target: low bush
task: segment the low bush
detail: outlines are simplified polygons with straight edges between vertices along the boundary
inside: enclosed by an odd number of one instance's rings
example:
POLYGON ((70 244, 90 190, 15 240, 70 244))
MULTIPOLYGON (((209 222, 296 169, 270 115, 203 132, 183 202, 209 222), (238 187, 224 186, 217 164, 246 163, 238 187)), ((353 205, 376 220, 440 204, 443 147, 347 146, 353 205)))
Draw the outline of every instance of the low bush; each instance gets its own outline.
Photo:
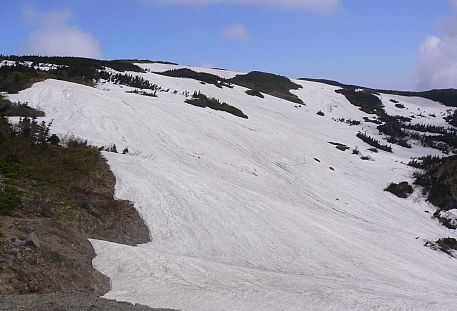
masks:
POLYGON ((453 257, 454 257, 453 251, 456 251, 457 249, 457 240, 454 238, 449 237, 445 238, 442 238, 436 241, 435 244, 441 251, 453 257))
POLYGON ((361 132, 358 132, 356 136, 366 143, 378 149, 388 152, 392 152, 392 147, 387 145, 383 145, 377 140, 361 132))
POLYGON ((188 78, 197 80, 205 83, 212 84, 219 88, 226 87, 232 87, 231 83, 225 79, 213 74, 202 72, 196 72, 190 69, 186 68, 180 68, 182 69, 177 69, 160 72, 155 73, 157 74, 171 77, 184 78, 188 78))
POLYGON ((145 96, 152 97, 157 97, 157 95, 156 91, 152 92, 141 91, 137 89, 136 89, 132 91, 126 91, 126 93, 131 93, 145 96))
POLYGON ((384 115, 385 113, 383 105, 381 101, 378 96, 374 95, 372 92, 364 90, 350 89, 339 89, 334 92, 344 95, 349 102, 353 105, 359 107, 360 110, 366 113, 371 114, 384 115))
POLYGON ((360 125, 361 123, 361 121, 354 120, 350 119, 340 118, 334 119, 336 118, 331 118, 335 121, 345 123, 351 126, 360 125))
POLYGON ((18 190, 16 186, 8 184, 4 184, 0 183, 0 215, 4 215, 9 213, 20 206, 21 200, 20 192, 18 190))
POLYGON ((410 97, 420 97, 432 100, 440 103, 446 106, 457 107, 457 89, 435 89, 428 91, 417 92, 407 91, 384 90, 378 89, 373 89, 362 87, 361 86, 344 84, 339 82, 330 80, 322 79, 301 78, 298 80, 317 82, 353 90, 360 89, 365 89, 370 92, 375 93, 379 93, 395 95, 410 97))
POLYGON ((421 158, 418 160, 413 160, 408 164, 421 170, 414 173, 415 180, 415 184, 419 185, 423 187, 423 193, 427 195, 427 199, 441 210, 449 210, 457 208, 457 156, 453 156, 445 158, 433 157, 430 156, 421 158))
POLYGON ((245 93, 251 96, 255 96, 260 98, 264 98, 264 95, 260 92, 256 90, 252 90, 250 89, 245 92, 245 93))
POLYGON ((192 98, 185 100, 185 102, 194 106, 205 108, 207 107, 211 109, 220 111, 224 111, 239 117, 243 118, 248 119, 248 116, 244 114, 241 110, 233 106, 229 105, 225 103, 221 103, 218 99, 213 98, 209 98, 205 95, 199 92, 194 92, 192 98))
POLYGON ((367 117, 363 117, 364 121, 368 123, 371 123, 378 124, 378 125, 383 123, 383 122, 377 119, 371 119, 367 117))
POLYGON ((414 192, 413 188, 408 182, 404 181, 405 182, 395 183, 391 183, 384 191, 390 192, 400 198, 406 198, 411 194, 414 192))
POLYGON ((351 148, 346 145, 340 143, 334 142, 328 142, 331 144, 336 146, 336 149, 343 151, 345 151, 351 148))
POLYGON ((43 117, 44 113, 30 107, 25 103, 13 103, 6 99, 1 96, 0 97, 0 115, 3 116, 12 116, 27 117, 32 118, 43 117))
POLYGON ((457 135, 457 131, 454 129, 450 127, 438 126, 427 124, 414 124, 408 123, 410 124, 402 124, 403 128, 420 132, 426 132, 440 134, 448 134, 457 135))
POLYGON ((449 114, 445 119, 449 124, 455 127, 457 127, 457 108, 453 113, 449 114))
POLYGON ((229 80, 230 82, 250 89, 255 90, 280 98, 300 104, 303 104, 303 101, 294 94, 291 93, 290 90, 296 90, 301 88, 301 86, 291 81, 286 77, 269 73, 267 73, 256 71, 254 71, 244 75, 238 75, 233 78, 229 80))

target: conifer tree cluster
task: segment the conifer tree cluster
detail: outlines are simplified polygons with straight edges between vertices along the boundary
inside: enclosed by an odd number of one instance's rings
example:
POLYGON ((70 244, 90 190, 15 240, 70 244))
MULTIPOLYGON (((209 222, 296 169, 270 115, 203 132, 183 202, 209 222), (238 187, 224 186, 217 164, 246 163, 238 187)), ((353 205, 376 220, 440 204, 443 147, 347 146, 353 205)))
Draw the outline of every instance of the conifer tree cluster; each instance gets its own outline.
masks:
POLYGON ((356 136, 368 144, 381 150, 387 151, 388 152, 392 152, 392 147, 387 145, 382 145, 379 141, 372 137, 371 137, 364 133, 360 132, 358 132, 356 136))

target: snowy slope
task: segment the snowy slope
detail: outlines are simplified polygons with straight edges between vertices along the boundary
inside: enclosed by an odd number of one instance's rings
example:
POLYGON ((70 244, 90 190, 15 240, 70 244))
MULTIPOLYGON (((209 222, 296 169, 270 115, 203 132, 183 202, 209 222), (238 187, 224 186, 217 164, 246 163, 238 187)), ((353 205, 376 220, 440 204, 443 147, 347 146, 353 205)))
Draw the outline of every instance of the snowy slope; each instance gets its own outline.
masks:
MULTIPOLYGON (((10 99, 24 101, 45 111, 48 119, 54 119, 53 130, 62 135, 72 133, 98 145, 116 144, 119 150, 128 146, 131 155, 104 153, 117 179, 116 198, 132 200, 150 229, 152 242, 134 247, 91 239, 97 255, 93 262, 96 268, 111 278, 112 289, 105 297, 161 307, 197 310, 453 310, 457 302, 457 260, 423 246, 426 241, 456 235, 430 218, 433 209, 417 191, 408 199, 400 199, 382 190, 391 182, 410 180, 412 169, 405 165, 410 157, 434 152, 415 145, 411 150, 393 145, 394 153, 371 153, 367 145, 354 136, 360 129, 375 135, 374 125, 365 123, 354 127, 331 120, 340 117, 362 120, 367 115, 353 106, 341 95, 334 92, 335 87, 313 82, 298 81, 304 88, 294 92, 307 104, 298 109, 296 104, 269 96, 262 99, 246 95, 243 87, 220 89, 212 85, 201 85, 198 81, 166 77, 144 72, 144 78, 178 93, 159 93, 157 98, 125 93, 131 88, 105 83, 93 88, 61 81, 47 80, 15 95, 10 95, 10 99), (199 90, 239 108, 250 117, 247 121, 227 113, 196 107, 184 103, 182 92, 199 90), (338 151, 329 141, 343 143, 372 157, 374 161, 364 161, 349 151, 338 151), (319 109, 327 114, 323 117, 315 115, 319 109)), ((412 110, 421 107, 438 115, 447 108, 427 100, 394 96, 412 110)), ((440 117, 435 123, 445 125, 440 117)))

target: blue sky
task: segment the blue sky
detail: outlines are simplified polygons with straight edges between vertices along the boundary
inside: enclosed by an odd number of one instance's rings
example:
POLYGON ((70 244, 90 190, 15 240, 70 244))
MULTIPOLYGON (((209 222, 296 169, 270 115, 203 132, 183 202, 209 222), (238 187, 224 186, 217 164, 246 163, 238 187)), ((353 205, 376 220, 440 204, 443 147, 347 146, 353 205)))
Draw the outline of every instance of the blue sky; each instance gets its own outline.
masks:
POLYGON ((227 0, 96 0, 50 0, 30 1, 2 0, 3 15, 0 24, 3 30, 0 42, 0 54, 60 54, 89 56, 108 59, 127 58, 142 58, 173 61, 181 64, 213 66, 243 71, 260 70, 282 74, 292 77, 308 77, 325 78, 376 87, 399 89, 415 89, 457 87, 457 5, 455 0, 227 0))

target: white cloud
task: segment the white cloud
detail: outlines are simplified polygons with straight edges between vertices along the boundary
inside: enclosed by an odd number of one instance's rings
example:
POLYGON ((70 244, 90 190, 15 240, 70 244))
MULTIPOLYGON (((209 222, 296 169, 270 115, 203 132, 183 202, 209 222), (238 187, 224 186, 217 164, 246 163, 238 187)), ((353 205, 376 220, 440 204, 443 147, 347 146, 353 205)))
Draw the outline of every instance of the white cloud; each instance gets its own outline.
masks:
POLYGON ((339 6, 342 0, 140 0, 141 2, 146 3, 160 5, 186 5, 190 6, 199 5, 213 5, 220 4, 243 5, 258 5, 289 9, 300 9, 307 10, 319 13, 329 13, 339 6))
POLYGON ((419 52, 416 71, 413 77, 413 81, 417 89, 446 88, 457 88, 457 4, 457 0, 450 0, 450 3, 454 10, 453 15, 446 24, 444 31, 440 36, 428 36, 422 43, 419 52))
POLYGON ((43 13, 30 8, 26 8, 23 13, 23 17, 26 22, 33 27, 33 31, 28 36, 22 43, 19 48, 19 52, 23 54, 33 54, 55 56, 77 56, 95 58, 101 58, 102 55, 99 42, 91 33, 83 31, 78 27, 72 24, 72 13, 68 10, 57 10, 43 13))
POLYGON ((206 61, 204 62, 197 67, 209 68, 213 68, 217 66, 212 62, 210 61, 206 61))
POLYGON ((251 37, 248 31, 245 27, 245 26, 239 24, 235 24, 227 27, 220 32, 221 36, 231 39, 237 40, 243 42, 249 42, 251 38, 251 37))

